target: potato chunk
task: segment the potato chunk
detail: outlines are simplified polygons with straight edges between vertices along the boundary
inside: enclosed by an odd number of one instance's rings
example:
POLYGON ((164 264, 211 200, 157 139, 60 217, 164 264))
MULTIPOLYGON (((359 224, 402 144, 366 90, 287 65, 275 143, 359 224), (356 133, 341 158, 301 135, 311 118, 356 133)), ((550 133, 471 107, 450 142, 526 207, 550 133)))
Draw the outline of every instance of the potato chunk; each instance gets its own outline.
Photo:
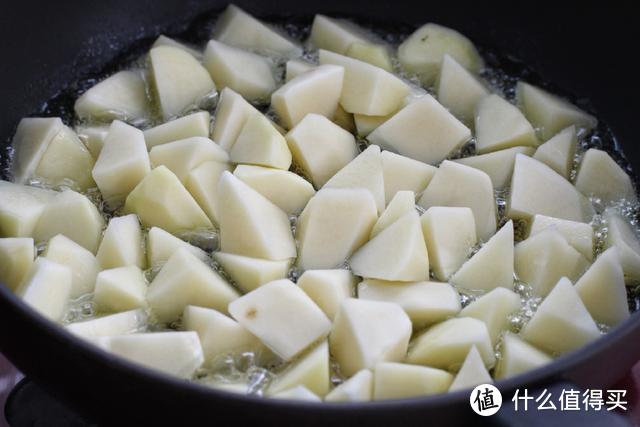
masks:
POLYGON ((291 259, 279 260, 280 261, 266 260, 228 253, 219 252, 215 252, 211 255, 222 267, 228 275, 235 283, 240 290, 246 293, 251 291, 266 283, 287 277, 291 264, 291 259))
POLYGON ((604 206, 613 202, 624 199, 630 202, 635 202, 637 197, 630 177, 606 152, 592 148, 585 153, 580 164, 576 178, 575 183, 576 188, 584 194, 588 196, 596 196, 604 206))
POLYGON ((200 111, 177 118, 151 128, 144 131, 144 136, 147 147, 149 150, 155 146, 178 140, 194 137, 209 137, 210 129, 210 124, 211 118, 209 112, 205 111, 200 111))
POLYGON ((163 265, 179 248, 185 248, 190 252, 203 261, 208 259, 207 254, 201 249, 186 242, 158 227, 152 227, 147 234, 146 245, 147 261, 149 267, 157 267, 163 265))
POLYGON ((285 67, 285 82, 288 82, 299 75, 311 70, 317 66, 310 63, 305 60, 301 59, 291 59, 286 62, 285 67))
POLYGON ((143 273, 138 266, 133 265, 103 270, 98 274, 95 286, 94 302, 100 311, 111 312, 120 312, 139 308, 146 307, 146 302, 145 297, 147 290, 147 285, 143 273))
POLYGON ((345 55, 352 58, 371 64, 391 73, 393 72, 393 66, 389 52, 389 49, 383 43, 363 42, 353 42, 350 46, 345 55))
POLYGON ((589 261, 593 261, 594 249, 594 230, 590 224, 579 222, 560 219, 542 215, 535 215, 530 225, 529 236, 533 236, 552 227, 559 232, 567 241, 571 245, 589 261))
POLYGON ((41 216, 47 204, 55 198, 58 193, 53 191, 33 187, 0 180, 0 235, 4 237, 30 237, 34 236, 34 231, 41 216))
POLYGON ((629 222, 612 209, 606 209, 604 215, 608 228, 606 247, 617 247, 623 269, 625 276, 631 279, 636 280, 640 279, 640 242, 635 231, 629 222))
POLYGON ((201 164, 189 172, 185 182, 185 187, 189 192, 214 225, 218 225, 217 212, 219 208, 218 203, 218 184, 221 177, 224 172, 233 170, 232 165, 215 161, 206 161, 201 164))
POLYGON ((421 194, 431 180, 437 169, 431 165, 388 151, 382 151, 381 155, 382 161, 386 204, 389 204, 397 192, 407 190, 413 191, 416 194, 421 194))
POLYGON ((444 370, 421 366, 409 365, 401 363, 393 363, 385 362, 376 365, 374 371, 374 394, 373 399, 378 400, 399 399, 420 396, 430 395, 447 392, 453 380, 453 376, 444 370))
POLYGON ((0 282, 15 291, 23 281, 29 272, 33 264, 36 251, 34 246, 34 242, 32 238, 0 238, 0 282))
POLYGON ((269 395, 276 394, 294 387, 303 386, 318 396, 322 397, 329 392, 330 382, 330 366, 329 347, 327 341, 325 340, 302 356, 275 379, 270 385, 267 391, 269 395))
POLYGON ((536 146, 538 142, 533 128, 518 108, 499 96, 492 94, 482 99, 478 104, 475 119, 476 141, 476 150, 480 154, 521 145, 528 146, 536 146))
POLYGON ((350 46, 355 42, 366 42, 372 39, 372 35, 362 28, 346 20, 332 18, 320 14, 316 14, 311 28, 310 41, 314 47, 334 52, 342 55, 346 54, 350 46))
POLYGON ((20 297, 25 303, 50 320, 57 322, 62 320, 69 299, 73 280, 71 268, 47 259, 39 257, 34 262, 31 269, 23 282, 16 291, 16 295, 20 297))
POLYGON ((575 126, 572 125, 558 133, 542 145, 538 147, 533 158, 546 164, 566 179, 570 179, 570 174, 573 167, 574 159, 578 142, 576 132, 575 126))
POLYGON ((100 268, 98 261, 92 253, 80 245, 61 234, 59 234, 50 239, 45 250, 42 254, 44 258, 62 265, 69 267, 72 273, 72 282, 69 297, 74 298, 93 292, 96 282, 96 278, 100 268))
POLYGON ((13 181, 20 184, 26 183, 29 179, 33 177, 42 157, 53 139, 61 132, 64 127, 62 120, 57 118, 23 118, 19 123, 12 141, 12 146, 15 150, 14 156, 11 165, 11 171, 13 175, 13 181))
POLYGON ((503 337, 501 349, 501 353, 502 357, 498 360, 494 375, 496 379, 508 378, 528 371, 544 365, 552 361, 551 357, 525 341, 513 333, 507 332, 503 337))
POLYGON ((148 319, 144 310, 140 309, 137 309, 99 317, 88 320, 72 323, 65 326, 65 329, 73 334, 90 340, 94 337, 121 335, 129 334, 137 332, 146 325, 148 319))
POLYGON ((498 343, 501 333, 508 328, 509 321, 508 316, 517 312, 521 307, 522 303, 519 295, 508 289, 500 288, 496 288, 481 296, 463 309, 460 313, 460 317, 471 317, 483 321, 486 325, 492 341, 493 346, 498 343))
POLYGON ((463 123, 468 126, 473 126, 476 108, 481 99, 490 93, 482 82, 475 76, 448 54, 445 53, 443 57, 439 77, 436 83, 437 87, 436 89, 438 101, 463 123))
POLYGON ((322 402, 321 398, 312 392, 304 386, 300 385, 284 391, 275 394, 271 396, 271 398, 278 399, 284 399, 292 401, 299 401, 318 402, 322 402))
POLYGON ((228 152, 230 152, 238 137, 249 117, 260 113, 239 94, 227 87, 222 90, 220 96, 217 107, 212 133, 212 139, 228 152))
POLYGON ((513 147, 480 155, 471 156, 453 160, 454 162, 475 168, 484 172, 489 176, 495 189, 503 189, 509 186, 514 169, 516 154, 523 154, 529 156, 533 155, 535 151, 535 147, 513 147))
POLYGON ((165 46, 169 46, 179 48, 184 50, 189 53, 197 59, 200 60, 202 59, 203 55, 201 51, 185 43, 180 42, 176 40, 161 34, 155 41, 152 47, 165 46))
POLYGON ((325 402, 360 402, 372 400, 373 394, 373 375, 371 371, 367 369, 363 369, 330 391, 325 397, 325 402))
POLYGON ((398 191, 378 219, 371 232, 370 238, 372 239, 381 232, 396 222, 396 221, 407 213, 415 210, 415 194, 411 191, 398 191))
POLYGON ((211 161, 222 163, 228 162, 229 156, 227 152, 208 138, 202 137, 191 137, 153 147, 149 153, 149 157, 154 167, 163 165, 173 172, 184 185, 185 185, 191 171, 195 169, 204 162, 211 161))
POLYGON ((320 307, 330 320, 334 319, 342 301, 353 296, 355 289, 356 277, 349 270, 343 269, 335 269, 331 270, 307 270, 300 276, 297 282, 298 286, 320 307))
POLYGON ((94 159, 98 158, 103 146, 109 131, 110 125, 90 125, 86 126, 78 126, 74 129, 80 139, 89 151, 94 159))
POLYGON ((268 119, 261 114, 253 114, 247 120, 243 126, 230 152, 230 160, 234 163, 243 163, 271 167, 279 169, 288 170, 291 164, 292 156, 287 146, 286 140, 268 119))
POLYGON ((449 387, 449 392, 459 390, 470 389, 481 384, 491 383, 492 379, 487 370, 480 354, 475 346, 472 346, 464 361, 462 366, 449 387))

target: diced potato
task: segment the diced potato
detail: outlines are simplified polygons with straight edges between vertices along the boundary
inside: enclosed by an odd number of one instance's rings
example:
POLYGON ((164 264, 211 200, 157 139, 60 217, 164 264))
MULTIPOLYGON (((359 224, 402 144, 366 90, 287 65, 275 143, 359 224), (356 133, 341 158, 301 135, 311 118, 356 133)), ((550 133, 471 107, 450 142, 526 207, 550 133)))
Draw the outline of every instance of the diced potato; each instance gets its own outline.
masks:
POLYGON ((145 177, 126 198, 124 209, 125 213, 136 213, 144 227, 158 226, 171 233, 175 233, 202 228, 211 228, 212 224, 208 217, 185 188, 175 174, 164 166, 159 166, 148 173, 145 177))
POLYGON ((225 207, 218 212, 218 218, 220 229, 221 251, 230 253, 271 260, 283 260, 296 257, 296 249, 288 217, 285 213, 266 198, 226 170, 221 176, 218 186, 218 199, 220 204, 225 207))
POLYGON ((475 118, 476 142, 476 150, 480 154, 517 146, 536 146, 538 142, 533 128, 518 108, 496 94, 490 94, 478 102, 475 118))
POLYGON ((217 216, 218 204, 218 183, 223 172, 232 170, 231 164, 214 161, 206 161, 190 171, 185 182, 185 187, 189 192, 214 225, 218 224, 217 216))
POLYGON ((564 99, 543 90, 539 88, 521 81, 516 85, 516 94, 517 102, 527 118, 538 131, 544 142, 563 129, 574 124, 579 129, 589 131, 597 126, 597 122, 596 118, 584 112, 564 99))
POLYGON ((238 137, 248 118, 255 114, 261 114, 239 94, 227 87, 222 90, 218 101, 212 134, 212 139, 228 152, 230 152, 238 137))
POLYGON ((307 270, 300 276, 297 282, 298 286, 320 307, 330 320, 334 319, 342 301, 353 296, 356 282, 356 277, 349 270, 343 269, 335 269, 331 270, 307 270))
POLYGON ((421 366, 409 365, 401 363, 397 363, 383 362, 376 365, 374 371, 374 392, 373 399, 377 400, 400 399, 419 396, 431 395, 446 392, 449 388, 453 380, 453 376, 444 370, 421 366))
POLYGON ((290 129, 297 125, 307 114, 314 113, 333 119, 343 90, 343 82, 345 78, 345 71, 343 67, 332 65, 321 65, 295 77, 275 91, 271 97, 271 105, 285 128, 290 129))
POLYGON ((288 259, 277 261, 254 258, 229 253, 215 252, 211 255, 222 267, 227 275, 232 279, 240 290, 246 293, 251 291, 266 283, 287 277, 292 261, 288 259))
POLYGON ((147 285, 142 271, 135 265, 121 267, 104 270, 99 273, 95 285, 94 301, 99 311, 107 312, 120 312, 139 308, 146 307, 146 302, 145 297, 147 290, 147 285))
POLYGON ((449 391, 454 391, 467 389, 471 389, 478 385, 491 383, 492 379, 487 370, 480 354, 475 346, 472 346, 464 361, 462 366, 450 386, 449 391))
POLYGON ((285 82, 288 82, 299 75, 311 70, 317 66, 302 59, 291 59, 286 62, 285 67, 285 82))
POLYGON ((58 234, 62 234, 79 244, 93 253, 97 251, 104 226, 104 219, 95 205, 85 196, 70 190, 64 190, 56 195, 44 208, 34 231, 34 238, 36 242, 46 241, 58 234))
POLYGON ((12 141, 12 146, 15 150, 11 165, 11 170, 14 182, 21 184, 26 183, 29 179, 33 177, 43 155, 51 142, 62 130, 65 127, 61 119, 57 118, 23 118, 19 123, 12 141))
POLYGON ((552 361, 551 357, 528 343, 513 333, 508 332, 503 336, 501 348, 501 356, 495 368, 494 375, 496 379, 508 378, 544 365, 552 361))
POLYGON ((594 196, 599 199, 602 204, 607 205, 619 200, 624 200, 634 202, 637 200, 636 194, 630 176, 605 152, 597 149, 591 148, 584 154, 578 170, 575 182, 575 186, 579 191, 588 196, 594 196))
POLYGON ((136 309, 119 313, 113 314, 73 323, 66 325, 65 329, 75 335, 85 338, 120 335, 123 335, 137 332, 146 325, 147 320, 147 316, 144 310, 140 309, 136 309))
POLYGON ((508 317, 518 311, 522 305, 520 296, 511 290, 502 288, 496 288, 481 296, 463 309, 460 313, 460 317, 471 317, 483 321, 487 327, 493 345, 497 344, 503 331, 507 330, 509 325, 509 321, 508 317))
POLYGON ((587 198, 583 195, 568 181, 545 164, 522 154, 517 154, 511 184, 511 188, 507 215, 514 219, 529 219, 536 214, 540 214, 558 218, 581 222, 589 222, 594 214, 594 210, 587 198))
POLYGON ((634 230, 629 222, 612 209, 606 209, 604 215, 607 225, 607 238, 606 243, 607 247, 617 247, 623 269, 625 276, 633 280, 640 280, 640 241, 635 230, 634 230))
POLYGON ((86 91, 75 102, 74 109, 78 117, 82 119, 90 119, 108 122, 116 119, 127 121, 148 117, 150 108, 144 80, 139 70, 126 70, 118 72, 103 80, 86 91))
MULTIPOLYGON (((209 137, 211 116, 208 111, 199 111, 194 113, 168 121, 144 131, 144 136, 147 147, 149 150, 155 146, 178 140, 194 137, 209 137)), ((217 142, 214 134, 213 139, 217 142)))
POLYGON ((463 35, 452 29, 432 23, 428 23, 419 28, 406 39, 400 46, 398 50, 398 58, 403 68, 408 72, 417 74, 424 86, 431 86, 437 78, 445 54, 449 55, 464 67, 472 72, 478 72, 483 66, 483 62, 472 42, 463 35))
POLYGON ((185 306, 192 305, 213 308, 226 314, 228 304, 238 297, 238 293, 221 277, 212 269, 187 249, 181 247, 169 259, 152 281, 147 292, 147 300, 148 304, 155 314, 159 321, 168 323, 177 319, 182 313, 185 306))
POLYGON ((152 227, 147 234, 146 245, 147 260, 149 267, 157 267, 163 265, 179 248, 185 248, 201 260, 206 261, 208 258, 207 254, 201 249, 186 242, 158 227, 152 227))
POLYGON ((332 18, 320 14, 316 14, 311 28, 310 41, 314 48, 323 49, 345 55, 350 47, 355 42, 365 42, 369 41, 374 37, 369 32, 349 21, 345 20, 332 18))
POLYGON ((98 346, 106 351, 149 368, 158 370, 168 374, 187 379, 192 377, 195 372, 202 364, 204 360, 202 348, 197 333, 190 331, 185 332, 162 332, 98 337, 91 340, 98 346))
POLYGON ((575 126, 572 125, 558 133, 542 145, 538 147, 533 158, 546 164, 566 179, 570 179, 570 174, 573 167, 574 159, 578 142, 575 126))
POLYGON ((96 256, 101 268, 106 269, 128 266, 136 266, 143 269, 146 265, 143 243, 142 231, 138 219, 135 215, 130 214, 125 216, 111 218, 104 234, 96 256))
POLYGON ((26 278, 16 291, 16 295, 20 297, 24 302, 45 317, 55 322, 61 321, 68 302, 69 301, 73 278, 71 268, 47 259, 39 257, 34 262, 26 278))
POLYGON ((359 60, 321 49, 319 53, 319 61, 321 65, 330 64, 344 67, 344 81, 340 98, 340 103, 346 112, 377 116, 393 113, 401 107, 410 90, 407 84, 394 75, 383 69, 359 60))
POLYGON ((513 222, 509 221, 481 247, 479 251, 463 264, 457 272, 452 276, 450 281, 457 286, 467 289, 488 291, 500 287, 511 289, 513 285, 514 273, 514 235, 513 222))
POLYGON ((103 146, 109 131, 110 125, 94 125, 90 126, 79 126, 75 128, 77 135, 87 148, 94 159, 98 158, 103 146))
POLYGON ((230 160, 234 163, 245 163, 277 168, 279 169, 288 170, 291 164, 292 156, 287 146, 286 140, 267 118, 261 114, 253 114, 247 120, 241 130, 230 152, 230 160))
POLYGON ((93 169, 92 174, 101 192, 103 198, 111 207, 116 207, 122 203, 130 193, 151 170, 150 160, 145 141, 143 132, 131 126, 119 121, 114 121, 110 127, 103 147, 93 169))
POLYGON ((250 101, 266 101, 277 86, 272 71, 273 66, 270 60, 260 55, 241 49, 229 46, 211 39, 205 48, 204 59, 204 64, 219 89, 229 87, 250 101))
POLYGON ((189 177, 190 172, 203 163, 209 161, 215 161, 221 163, 226 163, 229 159, 228 153, 209 138, 201 137, 191 137, 153 147, 149 153, 149 157, 154 167, 163 165, 173 172, 184 185, 189 177))
POLYGON ((325 397, 325 402, 362 402, 372 400, 373 394, 373 375, 371 371, 367 369, 363 369, 330 391, 325 397))
POLYGON ((257 337, 276 354, 287 362, 299 354, 315 342, 326 337, 331 329, 331 324, 329 320, 315 303, 296 285, 285 278, 268 283, 241 297, 229 304, 229 311, 235 319, 257 337))
POLYGON ((381 116, 375 116, 359 114, 354 114, 354 123, 356 127, 357 131, 357 135, 363 138, 368 137, 374 130, 394 116, 396 112, 390 114, 381 116))
MULTIPOLYGON (((354 253, 350 260, 351 269, 356 275, 368 278, 395 281, 420 281, 429 279, 429 258, 425 241, 421 231, 421 221, 417 211, 413 210, 403 215, 403 216, 364 245, 354 253)), ((468 215, 472 218, 471 211, 468 215)))
POLYGON ((454 162, 475 168, 484 172, 489 176, 495 189, 503 189, 509 186, 512 178, 515 163, 516 155, 521 154, 529 156, 533 155, 535 151, 535 147, 514 147, 497 151, 489 153, 462 158, 453 160, 454 162))
POLYGON ((45 250, 42 254, 44 258, 62 265, 69 267, 72 273, 72 283, 69 295, 70 298, 75 298, 93 292, 96 282, 96 278, 100 270, 100 266, 95 256, 88 250, 61 234, 59 234, 50 239, 45 250))
POLYGON ((407 362, 413 364, 420 364, 451 371, 458 371, 463 363, 471 348, 475 346, 478 350, 486 367, 491 368, 495 362, 495 356, 489 333, 485 323, 477 319, 468 317, 450 319, 431 327, 414 339, 412 346, 407 357, 407 362))
POLYGON ((404 360, 412 330, 411 321, 401 307, 393 303, 355 299, 350 298, 343 301, 333 323, 333 328, 329 340, 331 353, 339 365, 341 372, 348 377, 363 369, 372 369, 378 362, 399 362, 404 360))
POLYGON ((397 192, 405 190, 413 191, 416 194, 421 194, 427 186, 436 172, 437 168, 422 162, 388 151, 382 151, 381 155, 385 190, 385 198, 386 204, 389 204, 397 192))
POLYGON ((270 385, 268 389, 268 394, 273 395, 298 386, 303 386, 318 396, 322 397, 329 392, 330 382, 330 364, 329 347, 326 340, 319 344, 314 348, 302 356, 276 378, 270 385))
POLYGON ((213 38, 222 42, 230 45, 253 50, 258 50, 272 54, 277 54, 283 56, 299 56, 302 52, 301 48, 292 40, 276 31, 235 5, 230 4, 219 18, 215 26, 213 34, 213 38))
POLYGON ((321 402, 321 398, 303 386, 297 386, 292 388, 278 393, 271 396, 270 398, 291 400, 298 401, 321 402))
POLYGON ((398 191, 388 204, 383 212, 378 219, 371 232, 370 237, 371 239, 393 224, 405 214, 415 210, 415 194, 411 191, 398 191))
POLYGON ((365 243, 377 218, 376 204, 370 192, 363 189, 321 189, 309 202, 299 217, 296 229, 296 239, 298 243, 298 267, 303 270, 312 269, 328 269, 337 267, 345 263, 352 253, 365 243))
POLYGON ((443 57, 439 77, 436 83, 437 100, 468 127, 474 125, 476 107, 482 98, 488 95, 489 92, 483 83, 480 82, 478 78, 461 65, 450 55, 445 53, 443 57))
POLYGON ((440 207, 436 206, 428 209, 421 217, 421 225, 429 256, 432 269, 439 280, 446 281, 465 263, 477 241, 475 221, 471 209, 456 207, 440 207))
POLYGON ((155 41, 152 47, 165 46, 169 46, 179 48, 184 50, 189 53, 197 59, 201 60, 203 55, 201 51, 191 46, 181 42, 176 41, 176 40, 161 34, 155 41))
POLYGON ((549 228, 515 245, 515 271, 518 277, 530 285, 534 294, 545 297, 562 277, 566 277, 574 281, 587 269, 589 262, 577 251, 572 247, 560 233, 553 228, 549 228))
POLYGON ((601 334, 595 322, 581 300, 577 291, 569 279, 562 277, 542 302, 533 316, 521 331, 522 337, 531 344, 553 354, 562 354, 575 350, 600 337, 601 334))
POLYGON ((365 41, 356 41, 351 44, 345 54, 346 56, 351 57, 378 67, 389 72, 393 72, 393 64, 392 64, 388 48, 383 43, 373 43, 365 41))
POLYGON ((53 191, 22 185, 0 180, 0 236, 7 237, 32 237, 38 222, 47 204, 55 198, 58 193, 53 191))
POLYGON ((457 314, 461 308, 459 294, 450 284, 426 281, 420 282, 392 282, 366 279, 358 285, 358 298, 365 300, 385 301, 396 303, 402 307, 417 328, 442 321, 457 314))
POLYGON ((594 230, 590 224, 579 222, 560 219, 542 215, 535 215, 532 220, 530 226, 529 236, 533 236, 546 229, 553 228, 561 234, 567 241, 571 245, 589 261, 593 261, 594 249, 594 230))
POLYGON ((31 269, 34 259, 36 253, 33 238, 0 238, 0 282, 15 291, 21 284, 31 269))
POLYGON ((608 249, 599 256, 593 264, 575 284, 575 288, 588 311, 595 321, 612 326, 619 324, 630 316, 623 270, 620 261, 617 248, 613 247, 608 249))
POLYGON ((328 180, 357 156, 358 152, 353 135, 338 126, 322 115, 316 114, 308 114, 286 135, 286 139, 296 165, 302 169, 304 174, 308 176, 316 188, 321 188, 328 180))
POLYGON ((206 69, 190 54, 179 48, 168 46, 161 46, 150 49, 149 58, 153 91, 159 106, 162 116, 165 120, 180 115, 191 107, 196 106, 203 97, 216 89, 215 85, 206 69))

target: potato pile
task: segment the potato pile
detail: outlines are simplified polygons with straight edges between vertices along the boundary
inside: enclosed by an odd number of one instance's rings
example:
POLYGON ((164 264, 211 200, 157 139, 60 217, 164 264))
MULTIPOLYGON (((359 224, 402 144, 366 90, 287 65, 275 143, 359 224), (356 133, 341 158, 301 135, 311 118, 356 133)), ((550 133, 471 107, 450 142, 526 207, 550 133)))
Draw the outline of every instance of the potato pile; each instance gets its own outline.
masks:
MULTIPOLYGON (((636 193, 628 174, 605 152, 593 147, 585 151, 577 141, 596 127, 596 119, 563 99, 522 81, 517 84, 515 100, 507 99, 480 76, 485 63, 469 40, 454 30, 430 23, 416 30, 397 48, 350 22, 317 14, 305 47, 233 5, 222 14, 204 52, 161 35, 148 52, 145 68, 117 72, 87 90, 74 104, 78 122, 74 130, 58 118, 24 118, 13 140, 12 181, 0 181, 0 280, 42 315, 107 351, 184 379, 218 371, 229 355, 255 354, 255 363, 276 373, 258 393, 279 398, 337 402, 406 398, 469 388, 539 367, 594 340, 629 316, 626 286, 640 279, 640 241, 620 206, 636 203, 636 193), (67 310, 76 301, 90 301, 98 315, 69 324, 67 310), (217 230, 220 245, 212 252, 188 243, 186 236, 217 230), (499 210, 495 194, 507 194, 506 210, 499 210), (278 74, 276 64, 287 64, 284 78, 278 74), (595 231, 603 234, 603 245, 598 245, 595 231), (217 96, 216 108, 206 107, 217 96)), ((215 381, 211 386, 242 393, 256 391, 246 375, 242 381, 215 381)))

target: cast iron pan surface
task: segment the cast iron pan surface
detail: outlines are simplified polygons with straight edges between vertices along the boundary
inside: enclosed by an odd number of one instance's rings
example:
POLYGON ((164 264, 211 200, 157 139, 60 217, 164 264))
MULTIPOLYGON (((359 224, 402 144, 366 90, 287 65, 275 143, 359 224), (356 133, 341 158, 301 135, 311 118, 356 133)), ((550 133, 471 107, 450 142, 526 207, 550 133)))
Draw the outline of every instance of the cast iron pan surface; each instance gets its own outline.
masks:
MULTIPOLYGON (((363 404, 315 404, 269 400, 228 394, 143 368, 99 351, 33 313, 4 287, 0 287, 0 350, 45 391, 92 422, 102 425, 177 425, 225 423, 263 425, 457 425, 478 424, 515 425, 624 425, 619 418, 581 419, 565 414, 525 416, 502 411, 488 420, 475 415, 469 407, 468 392, 464 391, 430 397, 363 404)), ((348 17, 390 28, 410 29, 431 20, 457 29, 480 45, 523 61, 540 75, 553 91, 569 96, 612 128, 634 170, 640 170, 640 149, 635 145, 639 93, 633 54, 639 33, 631 10, 584 6, 576 9, 555 4, 551 8, 537 2, 529 10, 518 4, 508 8, 495 7, 484 2, 461 3, 431 2, 427 3, 326 0, 320 3, 282 0, 278 2, 236 1, 238 5, 259 17, 310 21, 314 13, 348 17)), ((202 14, 207 19, 225 7, 225 2, 188 0, 91 2, 75 0, 63 2, 40 1, 4 2, 0 6, 0 50, 3 59, 0 63, 0 140, 6 146, 21 116, 48 114, 42 104, 79 79, 91 77, 121 61, 120 51, 143 52, 158 34, 177 35, 185 31, 185 24, 202 14)), ((497 383, 508 400, 517 387, 568 387, 566 381, 581 387, 605 388, 619 380, 640 357, 640 314, 634 313, 631 318, 597 341, 538 370, 497 383)), ((60 105, 49 106, 59 113, 60 105)), ((505 61, 517 67, 518 61, 505 61)))

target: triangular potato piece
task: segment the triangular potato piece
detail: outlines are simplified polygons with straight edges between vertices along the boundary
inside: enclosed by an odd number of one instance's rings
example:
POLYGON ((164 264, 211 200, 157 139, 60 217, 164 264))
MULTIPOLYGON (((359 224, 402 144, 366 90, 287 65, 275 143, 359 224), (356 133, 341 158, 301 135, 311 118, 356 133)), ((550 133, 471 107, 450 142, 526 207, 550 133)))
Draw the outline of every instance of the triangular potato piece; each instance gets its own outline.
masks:
MULTIPOLYGON (((199 111, 166 122, 146 130, 143 132, 146 144, 149 150, 153 147, 170 142, 193 137, 209 137, 211 117, 209 111, 199 111)), ((217 111, 221 109, 220 102, 217 111)))
POLYGON ((243 292, 249 292, 266 283, 276 280, 286 278, 291 265, 291 260, 289 259, 278 261, 274 261, 221 252, 215 252, 211 255, 222 267, 228 275, 243 292))
POLYGON ((291 164, 292 156, 287 146, 286 140, 267 118, 260 114, 254 114, 249 117, 242 128, 230 152, 230 160, 234 163, 240 163, 253 164, 287 170, 291 164))
POLYGON ((94 255, 89 251, 72 240, 61 234, 59 234, 50 239, 42 256, 47 259, 70 268, 72 273, 72 284, 69 296, 72 298, 77 298, 83 295, 93 292, 96 282, 96 278, 100 270, 100 266, 94 255))
POLYGON ((445 370, 422 366, 417 366, 412 364, 383 362, 376 365, 374 371, 374 400, 400 399, 421 396, 444 393, 448 390, 453 380, 453 375, 445 370))
POLYGON ((503 337, 501 347, 501 357, 498 362, 494 371, 494 377, 497 379, 508 378, 528 371, 544 365, 552 361, 550 356, 523 340, 518 336, 510 332, 506 332, 503 337))
POLYGON ((475 387, 476 385, 491 383, 492 379, 488 372, 480 355, 476 347, 472 346, 455 378, 449 388, 450 391, 462 390, 475 387))
POLYGON ((388 227, 405 214, 415 209, 415 195, 413 191, 399 191, 394 196, 378 219, 371 232, 370 238, 372 238, 388 227))
POLYGON ((22 282, 30 270, 33 263, 36 252, 33 239, 24 237, 18 238, 0 238, 0 281, 11 289, 15 291, 22 282))
POLYGON ((23 282, 16 291, 16 296, 20 297, 24 302, 43 316, 52 321, 56 322, 60 322, 63 317, 70 298, 73 277, 71 267, 61 264, 39 256, 34 262, 31 269, 23 282))
POLYGON ((518 311, 522 305, 520 296, 514 292, 510 290, 502 288, 497 288, 481 296, 463 309, 460 313, 460 317, 472 317, 482 321, 486 324, 488 330, 493 344, 497 344, 501 334, 504 330, 508 328, 508 316, 518 311))
POLYGON ((180 248, 186 248, 198 258, 204 261, 208 259, 208 254, 201 249, 177 237, 158 227, 152 227, 148 232, 146 242, 146 249, 148 266, 154 268, 161 266, 180 248))
POLYGON ((322 270, 306 270, 299 278, 297 282, 298 286, 322 309, 329 319, 333 320, 339 308, 342 301, 353 296, 356 279, 352 272, 346 269, 326 269, 322 270))
POLYGON ((517 107, 513 105, 498 95, 492 94, 482 99, 478 104, 475 120, 476 140, 476 150, 480 154, 516 146, 534 146, 538 143, 534 129, 517 107))
POLYGON ((146 307, 146 301, 147 283, 143 271, 138 267, 134 265, 120 267, 104 270, 99 273, 96 280, 93 300, 98 311, 107 312, 121 312, 146 307))
POLYGON ((585 195, 598 198, 601 204, 607 205, 620 200, 625 200, 629 202, 636 202, 637 198, 633 184, 630 177, 625 170, 612 159, 610 155, 604 151, 592 148, 584 154, 579 167, 575 181, 575 187, 585 195))
POLYGON ((373 389, 373 375, 371 371, 367 369, 363 369, 339 385, 325 396, 325 401, 330 402, 346 402, 369 401, 372 399, 373 389))
POLYGON ((533 236, 544 230, 551 228, 555 229, 564 236, 568 243, 584 256, 587 260, 592 261, 594 253, 594 231, 591 224, 555 218, 543 215, 535 215, 530 226, 529 236, 533 236))
POLYGON ((538 160, 546 164, 566 179, 569 179, 571 170, 573 166, 574 158, 578 143, 575 126, 570 126, 557 134, 543 144, 538 147, 533 157, 538 160))
POLYGON ((368 42, 374 37, 364 29, 347 20, 337 19, 320 14, 316 14, 313 21, 310 37, 310 41, 317 49, 325 49, 342 55, 346 54, 350 46, 355 42, 368 42))
POLYGON ((304 386, 309 390, 322 397, 328 393, 330 384, 330 368, 329 347, 327 341, 325 340, 303 356, 279 375, 275 381, 271 383, 268 389, 268 394, 275 394, 300 385, 304 386))
POLYGON ((608 227, 607 240, 607 247, 617 246, 625 276, 634 280, 640 280, 640 240, 637 235, 636 231, 629 222, 614 210, 612 208, 605 210, 604 216, 608 227))
POLYGON ((229 156, 227 152, 208 138, 202 137, 192 137, 163 144, 152 148, 149 154, 150 159, 154 167, 164 165, 176 175, 184 185, 190 172, 201 164, 207 161, 216 161, 222 163, 228 162, 229 156))
POLYGON ((106 229, 96 256, 102 270, 133 265, 144 268, 146 264, 143 247, 142 232, 138 219, 134 214, 118 217, 112 217, 106 229))
POLYGON ((212 139, 228 152, 230 152, 248 118, 255 114, 261 113, 257 110, 238 93, 227 87, 221 91, 219 101, 216 110, 215 118, 212 133, 212 139))
POLYGON ((217 216, 218 204, 218 183, 223 172, 232 170, 232 165, 228 163, 223 163, 215 161, 206 161, 201 164, 189 172, 185 182, 185 187, 189 192, 214 225, 218 224, 217 216))
POLYGON ((385 200, 388 205, 397 192, 405 190, 413 191, 416 194, 421 194, 429 183, 437 170, 437 168, 422 162, 388 151, 382 151, 381 155, 384 179, 385 195, 385 200))
POLYGON ((533 155, 535 151, 535 147, 514 147, 479 155, 471 156, 453 160, 454 162, 475 168, 484 172, 489 176, 495 189, 503 189, 509 186, 512 176, 514 168, 516 156, 518 154, 523 154, 529 156, 533 155))

